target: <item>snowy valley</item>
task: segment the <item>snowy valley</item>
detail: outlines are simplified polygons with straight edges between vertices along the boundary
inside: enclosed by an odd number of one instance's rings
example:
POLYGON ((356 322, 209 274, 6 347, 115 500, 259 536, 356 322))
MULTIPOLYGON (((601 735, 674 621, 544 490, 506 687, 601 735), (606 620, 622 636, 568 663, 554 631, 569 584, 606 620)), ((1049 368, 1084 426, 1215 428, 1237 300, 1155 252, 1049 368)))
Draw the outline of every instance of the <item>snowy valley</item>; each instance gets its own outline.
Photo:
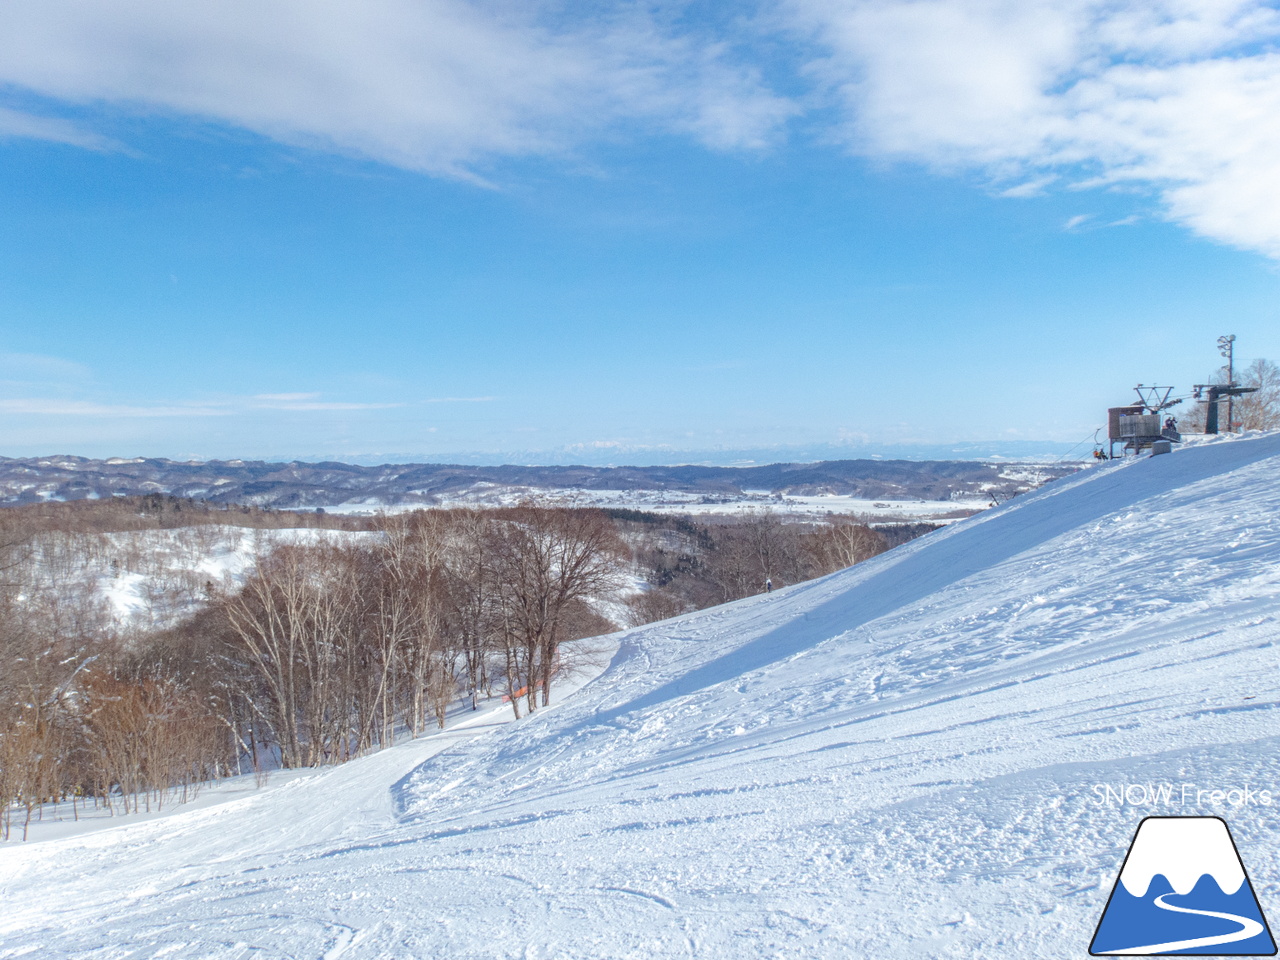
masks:
POLYGON ((362 515, 427 507, 508 507, 527 501, 702 515, 725 515, 753 509, 811 518, 854 514, 878 521, 945 520, 961 517, 1079 469, 1078 461, 846 460, 725 467, 700 465, 601 467, 579 466, 480 466, 416 463, 367 466, 338 462, 178 461, 142 458, 93 459, 65 456, 38 458, 0 458, 0 504, 14 504, 85 500, 161 493, 217 504, 244 504, 285 509, 316 509, 362 515))
POLYGON ((1215 814, 1228 820, 1263 908, 1280 917, 1280 738, 1276 665, 1280 625, 1280 433, 1223 438, 1158 457, 1112 462, 1057 481, 830 576, 617 634, 614 659, 591 683, 528 718, 497 725, 477 716, 472 736, 447 731, 220 803, 59 839, 0 845, 0 958, 256 958, 1049 957, 1084 956, 1137 824, 1147 814, 1215 814))

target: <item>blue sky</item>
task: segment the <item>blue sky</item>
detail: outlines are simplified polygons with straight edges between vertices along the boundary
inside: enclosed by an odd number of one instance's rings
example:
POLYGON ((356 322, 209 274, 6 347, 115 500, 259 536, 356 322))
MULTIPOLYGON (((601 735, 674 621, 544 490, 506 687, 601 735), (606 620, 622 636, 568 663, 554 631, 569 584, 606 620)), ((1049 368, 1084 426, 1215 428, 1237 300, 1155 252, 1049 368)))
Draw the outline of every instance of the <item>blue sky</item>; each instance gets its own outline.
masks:
POLYGON ((1215 369, 1217 335, 1236 333, 1240 358, 1280 358, 1280 197, 1280 19, 1267 4, 1181 0, 1164 4, 950 0, 621 5, 381 0, 361 4, 223 0, 189 9, 144 0, 9 2, 0 11, 10 42, 0 56, 0 454, 641 462, 1002 450, 1063 449, 1087 437, 1136 382, 1190 386, 1215 369))

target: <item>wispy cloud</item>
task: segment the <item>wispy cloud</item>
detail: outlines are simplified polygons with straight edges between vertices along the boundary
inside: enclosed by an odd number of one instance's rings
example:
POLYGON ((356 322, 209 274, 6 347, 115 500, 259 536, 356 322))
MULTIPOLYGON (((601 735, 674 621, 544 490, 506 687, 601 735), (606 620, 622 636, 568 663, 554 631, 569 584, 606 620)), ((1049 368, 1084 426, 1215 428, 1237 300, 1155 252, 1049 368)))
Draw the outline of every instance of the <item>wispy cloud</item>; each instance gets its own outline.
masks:
POLYGON ((1023 198, 1040 196, 1046 193, 1048 188, 1058 181, 1059 177, 1055 175, 1049 175, 1035 177, 1026 181, 1000 190, 998 195, 1010 198, 1023 198))
POLYGON ((1082 226, 1087 223, 1093 218, 1091 214, 1081 214, 1070 217, 1063 223, 1063 229, 1067 231, 1072 231, 1082 226))
POLYGON ((320 399, 322 395, 318 393, 278 393, 274 394, 259 394, 251 398, 248 405, 254 409, 293 411, 347 411, 388 409, 405 406, 401 403, 329 401, 320 399))
POLYGON ((309 412, 379 410, 403 407, 404 403, 330 401, 321 399, 318 393, 259 394, 248 398, 234 398, 205 402, 154 404, 131 404, 107 403, 90 400, 33 397, 0 399, 0 413, 19 415, 102 418, 145 418, 216 417, 246 415, 264 411, 286 411, 309 412))
POLYGON ((225 416, 232 412, 229 408, 212 406, 172 405, 140 406, 98 403, 87 401, 34 398, 0 399, 0 412, 17 415, 106 418, 157 418, 225 416))
POLYGON ((83 364, 56 356, 22 353, 0 353, 0 378, 11 381, 69 384, 82 383, 90 380, 92 376, 91 370, 83 364))
POLYGON ((124 149, 120 144, 108 137, 82 128, 69 120, 53 117, 41 116, 5 107, 0 105, 0 139, 9 138, 34 139, 55 142, 97 151, 120 151, 124 149))
MULTIPOLYGON (((407 168, 463 176, 475 175, 474 166, 496 156, 543 155, 572 150, 584 138, 636 121, 661 130, 688 133, 714 148, 754 148, 766 144, 796 107, 761 84, 754 68, 737 64, 721 39, 679 35, 643 7, 619 2, 577 6, 567 15, 557 4, 512 0, 372 0, 358 4, 309 0, 223 0, 193 5, 143 0, 9 0, 4 5, 5 42, 0 50, 0 82, 69 102, 110 101, 229 123, 281 141, 362 155, 407 168)), ((60 136, 68 143, 79 135, 68 124, 60 136)))

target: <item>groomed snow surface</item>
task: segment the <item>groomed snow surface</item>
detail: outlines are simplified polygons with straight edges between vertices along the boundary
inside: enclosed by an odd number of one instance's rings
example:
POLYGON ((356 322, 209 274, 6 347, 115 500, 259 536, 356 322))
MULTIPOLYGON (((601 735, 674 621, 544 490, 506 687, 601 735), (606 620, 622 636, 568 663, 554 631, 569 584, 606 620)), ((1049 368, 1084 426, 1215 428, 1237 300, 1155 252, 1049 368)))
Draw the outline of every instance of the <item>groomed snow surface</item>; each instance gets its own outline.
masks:
POLYGON ((583 689, 545 712, 436 749, 422 740, 240 800, 87 835, 0 848, 0 958, 463 958, 1084 957, 1131 838, 1144 814, 1222 815, 1229 823, 1264 911, 1280 920, 1280 736, 1277 682, 1280 600, 1280 435, 1208 443, 1167 456, 1108 464, 1058 482, 828 578, 625 633, 610 668, 583 689))

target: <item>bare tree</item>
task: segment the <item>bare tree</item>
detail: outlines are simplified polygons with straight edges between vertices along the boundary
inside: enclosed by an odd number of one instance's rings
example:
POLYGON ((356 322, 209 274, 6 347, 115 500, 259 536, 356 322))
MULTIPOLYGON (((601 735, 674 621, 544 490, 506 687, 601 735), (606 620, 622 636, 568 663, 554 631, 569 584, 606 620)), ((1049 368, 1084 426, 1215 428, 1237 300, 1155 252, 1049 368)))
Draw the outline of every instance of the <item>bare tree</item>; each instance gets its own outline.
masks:
POLYGON ((801 581, 810 575, 797 525, 783 523, 771 510, 743 514, 736 522, 723 524, 713 529, 713 545, 708 564, 711 576, 720 586, 724 601, 739 599, 765 590, 767 583, 777 586, 801 581))
POLYGON ((760 572, 758 560, 750 542, 737 525, 726 525, 716 527, 712 537, 712 547, 708 552, 707 567, 708 577, 719 587, 720 595, 717 602, 726 602, 743 598, 760 591, 764 579, 760 572))
POLYGON ((627 603, 630 613, 630 626, 637 626, 674 617, 690 611, 694 608, 685 598, 660 586, 651 586, 649 589, 630 598, 627 603))
POLYGON ((76 677, 96 658, 91 648, 110 644, 114 638, 104 627, 99 610, 78 581, 63 580, 78 573, 73 566, 40 569, 39 559, 51 555, 58 538, 36 533, 19 518, 7 515, 0 523, 0 683, 0 833, 8 837, 14 803, 24 807, 24 840, 32 817, 44 802, 59 797, 71 774, 76 747, 74 702, 76 677))
POLYGON ((609 597, 616 589, 624 559, 629 553, 605 513, 595 509, 546 508, 528 506, 506 511, 494 569, 500 586, 502 631, 513 708, 518 715, 518 695, 523 689, 529 711, 537 708, 539 690, 543 707, 550 702, 550 686, 556 671, 560 645, 566 638, 565 617, 571 603, 580 599, 609 597))
POLYGON ((376 537, 340 533, 319 542, 283 541, 272 533, 284 518, 243 508, 257 554, 256 566, 241 586, 212 584, 173 564, 197 565, 204 552, 243 545, 246 535, 208 517, 240 518, 242 510, 210 511, 189 501, 160 497, 121 504, 0 513, 0 740, 0 831, 8 831, 15 810, 29 823, 50 799, 87 796, 127 811, 185 796, 203 780, 228 771, 337 762, 394 741, 402 729, 418 735, 432 716, 441 727, 460 686, 474 706, 503 682, 516 714, 549 704, 553 678, 596 661, 606 645, 573 642, 616 629, 607 616, 627 564, 650 587, 628 602, 630 623, 642 623, 758 592, 768 578, 788 584, 846 566, 884 549, 883 536, 846 520, 822 524, 785 522, 767 511, 701 525, 690 519, 529 504, 515 509, 416 512, 370 522, 376 537), (103 598, 98 579, 136 575, 149 582, 150 616, 122 621, 103 598))
POLYGON ((496 539, 494 515, 491 511, 469 510, 454 511, 446 531, 447 545, 443 555, 444 594, 449 613, 449 625, 460 650, 465 688, 473 710, 478 709, 481 692, 489 693, 490 681, 487 660, 499 645, 496 638, 501 620, 497 605, 500 594, 496 580, 494 547, 496 539))
MULTIPOLYGON (((438 512, 420 511, 382 519, 384 540, 378 551, 382 578, 378 615, 378 632, 384 648, 384 670, 388 663, 393 673, 403 673, 410 683, 408 723, 415 736, 422 729, 425 712, 430 708, 440 728, 445 725, 445 711, 455 692, 458 657, 445 623, 446 603, 445 563, 447 520, 438 512)), ((398 687, 387 688, 384 682, 380 695, 386 705, 398 700, 398 687)), ((389 706, 383 708, 391 715, 389 706)))
POLYGON ((829 573, 854 565, 885 551, 888 547, 884 537, 864 524, 849 520, 841 519, 825 524, 810 536, 816 575, 829 573))
POLYGON ((348 658, 347 642, 354 633, 359 592, 356 586, 354 566, 342 547, 330 544, 307 546, 290 544, 278 547, 261 560, 240 594, 228 600, 226 607, 229 623, 267 687, 268 702, 252 706, 275 732, 283 766, 308 766, 345 757, 351 748, 341 740, 349 720, 348 710, 342 708, 342 670, 348 658))
POLYGON ((1243 386, 1256 388, 1255 392, 1235 398, 1234 413, 1237 422, 1241 428, 1251 430, 1267 430, 1280 428, 1280 367, 1268 360, 1256 359, 1242 373, 1240 380, 1243 386))

